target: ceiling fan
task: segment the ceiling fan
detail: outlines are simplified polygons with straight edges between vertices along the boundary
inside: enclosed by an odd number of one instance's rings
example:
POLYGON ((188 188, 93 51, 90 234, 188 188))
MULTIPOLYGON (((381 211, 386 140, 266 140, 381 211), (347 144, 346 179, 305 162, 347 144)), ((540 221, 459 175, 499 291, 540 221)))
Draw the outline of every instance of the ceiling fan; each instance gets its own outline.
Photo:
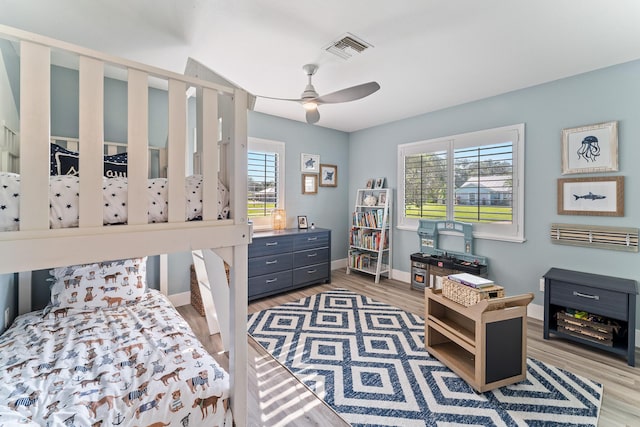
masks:
POLYGON ((360 99, 370 95, 380 89, 380 85, 376 82, 370 82, 354 86, 340 90, 321 96, 318 95, 312 83, 312 77, 317 71, 319 67, 315 64, 307 64, 302 67, 308 78, 308 83, 304 91, 299 99, 278 98, 262 96, 263 98, 290 101, 300 102, 306 111, 306 119, 307 123, 312 124, 317 123, 320 118, 318 106, 322 104, 332 104, 348 102, 360 99))

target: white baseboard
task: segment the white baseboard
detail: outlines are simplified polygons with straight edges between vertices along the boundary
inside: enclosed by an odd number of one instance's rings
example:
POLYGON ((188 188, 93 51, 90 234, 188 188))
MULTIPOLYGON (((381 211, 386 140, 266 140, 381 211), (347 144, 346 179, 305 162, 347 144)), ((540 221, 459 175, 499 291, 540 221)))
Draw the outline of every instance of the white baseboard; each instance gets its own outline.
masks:
POLYGON ((189 305, 191 302, 191 292, 190 291, 186 292, 168 295, 168 298, 172 304, 176 307, 180 306, 189 305))

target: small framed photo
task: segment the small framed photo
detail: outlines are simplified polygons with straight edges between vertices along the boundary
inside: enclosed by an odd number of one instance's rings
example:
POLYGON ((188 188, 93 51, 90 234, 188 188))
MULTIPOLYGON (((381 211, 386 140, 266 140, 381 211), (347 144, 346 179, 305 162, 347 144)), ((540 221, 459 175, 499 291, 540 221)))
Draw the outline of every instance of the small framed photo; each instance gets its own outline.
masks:
POLYGON ((618 171, 618 150, 617 121, 596 124, 562 130, 562 174, 570 174, 585 173, 618 171))
POLYGON ((320 164, 320 181, 319 185, 322 187, 337 187, 337 166, 335 165, 324 164, 320 164))
POLYGON ((318 190, 318 174, 302 174, 302 194, 317 194, 318 190))
POLYGON ((372 179, 368 179, 365 186, 366 189, 374 189, 375 179, 371 178, 372 179))
POLYGON ((385 177, 381 177, 376 179, 375 180, 374 188, 376 189, 379 189, 384 188, 386 178, 385 177))
POLYGON ((305 173, 318 173, 320 164, 320 155, 301 153, 301 171, 305 173))
POLYGON ((298 229, 307 229, 308 227, 308 225, 307 216, 297 216, 298 225, 298 229))
POLYGON ((387 194, 386 191, 382 191, 378 196, 378 200, 377 204, 380 206, 384 206, 386 203, 387 194))
POLYGON ((571 178, 562 178, 558 179, 558 214, 569 215, 612 216, 624 216, 624 176, 611 176, 609 177, 571 178))

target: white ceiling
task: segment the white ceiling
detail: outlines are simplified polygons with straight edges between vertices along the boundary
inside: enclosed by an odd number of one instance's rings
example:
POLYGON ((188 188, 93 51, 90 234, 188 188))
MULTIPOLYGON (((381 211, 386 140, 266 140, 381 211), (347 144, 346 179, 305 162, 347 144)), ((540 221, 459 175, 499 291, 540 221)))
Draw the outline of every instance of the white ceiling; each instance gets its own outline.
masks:
MULTIPOLYGON (((612 65, 640 58, 640 1, 634 0, 285 0, 0 0, 0 23, 16 27, 182 73, 190 56, 253 94, 275 97, 298 98, 307 84, 301 65, 314 62, 321 67, 314 78, 315 88, 321 95, 368 81, 377 81, 382 89, 369 97, 350 103, 320 106, 321 119, 317 125, 345 131, 354 131, 612 65), (345 61, 322 49, 349 31, 375 46, 358 56, 345 61)), ((254 110, 304 122, 304 110, 298 103, 259 99, 254 110)))

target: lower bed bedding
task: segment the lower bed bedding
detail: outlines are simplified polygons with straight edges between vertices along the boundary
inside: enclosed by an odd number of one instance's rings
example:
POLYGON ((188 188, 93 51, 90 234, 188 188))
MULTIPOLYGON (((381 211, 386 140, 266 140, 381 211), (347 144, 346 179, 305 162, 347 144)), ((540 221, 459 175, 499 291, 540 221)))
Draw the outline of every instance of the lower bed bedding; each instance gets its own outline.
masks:
MULTIPOLYGON (((58 175, 50 177, 50 197, 49 221, 51 229, 77 227, 79 222, 79 177, 70 175, 58 175)), ((15 231, 19 229, 19 217, 20 175, 15 173, 7 172, 0 172, 0 231, 15 231)), ((103 196, 103 225, 123 224, 127 222, 127 177, 105 178, 103 180, 102 192, 103 196)), ((167 178, 155 178, 148 180, 147 196, 148 208, 148 223, 167 222, 168 214, 167 209, 168 201, 167 178)), ((186 178, 185 183, 185 219, 189 221, 201 219, 202 213, 202 175, 193 175, 186 178)), ((218 219, 227 219, 229 215, 229 191, 219 180, 218 185, 218 219)))
MULTIPOLYGON (((97 266, 105 277, 92 278, 89 272, 74 286, 72 275, 79 271, 68 272, 70 280, 61 275, 60 285, 68 284, 64 298, 78 298, 81 308, 56 304, 43 310, 19 316, 14 323, 0 338, 0 425, 77 426, 232 426, 232 419, 229 404, 229 376, 207 352, 185 321, 162 294, 152 289, 146 290, 129 302, 115 302, 109 280, 113 276, 126 276, 127 270, 138 277, 141 273, 132 271, 134 267, 122 263, 109 267, 97 266), (104 301, 105 307, 91 307, 81 303, 87 294, 86 282, 104 283, 89 290, 95 301, 104 301), (122 268, 122 274, 113 273, 114 268, 122 268)), ((116 291, 126 291, 127 287, 136 288, 132 282, 116 291)))

